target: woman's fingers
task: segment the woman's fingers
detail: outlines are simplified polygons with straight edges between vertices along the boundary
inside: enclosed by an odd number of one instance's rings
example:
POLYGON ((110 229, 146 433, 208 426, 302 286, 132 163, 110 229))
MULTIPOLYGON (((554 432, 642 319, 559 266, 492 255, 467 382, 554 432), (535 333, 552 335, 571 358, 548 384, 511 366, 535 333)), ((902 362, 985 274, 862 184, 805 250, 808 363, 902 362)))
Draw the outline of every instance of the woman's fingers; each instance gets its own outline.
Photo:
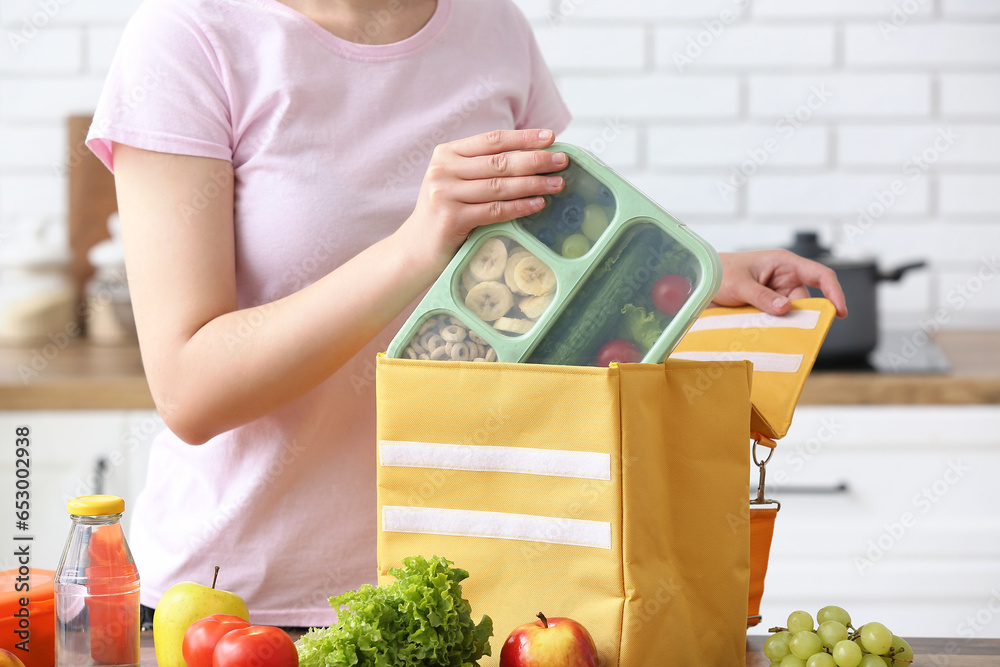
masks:
POLYGON ((564 188, 563 178, 556 176, 522 176, 505 178, 492 178, 461 182, 455 185, 454 196, 459 202, 470 204, 486 203, 496 201, 507 201, 541 195, 549 195, 558 193, 564 188))
POLYGON ((471 204, 465 205, 463 213, 476 225, 503 222, 530 215, 539 211, 545 206, 545 200, 541 197, 530 197, 506 201, 493 200, 485 203, 471 204))
POLYGON ((542 150, 522 150, 468 158, 456 158, 453 171, 457 177, 467 180, 514 177, 541 174, 548 174, 561 171, 568 166, 568 159, 565 153, 542 150))
POLYGON ((472 157, 492 155, 505 152, 546 148, 554 142, 554 133, 550 130, 530 129, 532 130, 497 130, 454 141, 440 145, 437 149, 451 151, 462 157, 472 157))

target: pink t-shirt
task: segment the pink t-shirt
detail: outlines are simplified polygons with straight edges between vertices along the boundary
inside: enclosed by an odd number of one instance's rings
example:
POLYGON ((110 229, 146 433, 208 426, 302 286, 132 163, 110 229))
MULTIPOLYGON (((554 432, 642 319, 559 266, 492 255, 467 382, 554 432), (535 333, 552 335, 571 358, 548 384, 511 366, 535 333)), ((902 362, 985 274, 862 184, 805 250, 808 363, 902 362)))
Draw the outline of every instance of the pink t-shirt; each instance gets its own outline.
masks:
MULTIPOLYGON (((235 169, 235 227, 237 283, 241 308, 268 303, 306 286, 398 227, 411 211, 434 145, 494 129, 537 127, 562 131, 570 117, 540 56, 527 22, 509 0, 439 0, 433 18, 411 38, 387 46, 341 40, 276 0, 147 0, 132 18, 121 41, 88 138, 88 146, 112 169, 111 142, 162 152, 231 160, 235 169)), ((321 625, 335 619, 327 597, 376 579, 374 358, 401 325, 405 313, 344 367, 305 397, 274 413, 193 448, 166 431, 152 445, 147 484, 133 506, 130 542, 140 569, 143 603, 153 607, 169 586, 186 579, 209 583, 214 565, 221 565, 220 586, 245 598, 254 622, 279 625, 321 625)), ((393 17, 390 10, 374 14, 364 30, 371 36, 393 17)), ((193 209, 213 195, 214 184, 208 183, 190 199, 193 209)))

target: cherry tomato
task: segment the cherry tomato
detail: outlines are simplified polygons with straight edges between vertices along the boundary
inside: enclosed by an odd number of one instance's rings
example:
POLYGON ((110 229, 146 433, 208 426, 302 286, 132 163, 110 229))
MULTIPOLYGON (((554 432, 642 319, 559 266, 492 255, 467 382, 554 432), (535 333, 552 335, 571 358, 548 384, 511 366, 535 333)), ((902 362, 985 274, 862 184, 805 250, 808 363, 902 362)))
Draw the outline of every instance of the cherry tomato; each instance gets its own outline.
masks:
POLYGON ((182 647, 182 653, 185 661, 189 667, 212 667, 213 661, 213 653, 217 644, 222 637, 232 631, 252 626, 248 621, 238 616, 223 614, 214 614, 196 621, 190 625, 184 636, 182 647))
POLYGON ((687 278, 674 274, 669 274, 660 278, 654 285, 652 291, 652 301, 657 310, 666 315, 673 316, 677 314, 692 292, 692 284, 687 278))
POLYGON ((268 626, 251 626, 227 633, 218 641, 213 656, 212 667, 298 667, 298 656, 294 641, 280 628, 268 626))
POLYGON ((600 367, 607 367, 611 362, 616 361, 622 363, 631 363, 638 362, 642 359, 642 354, 638 347, 630 341, 623 339, 615 339, 602 346, 597 355, 597 365, 600 367))

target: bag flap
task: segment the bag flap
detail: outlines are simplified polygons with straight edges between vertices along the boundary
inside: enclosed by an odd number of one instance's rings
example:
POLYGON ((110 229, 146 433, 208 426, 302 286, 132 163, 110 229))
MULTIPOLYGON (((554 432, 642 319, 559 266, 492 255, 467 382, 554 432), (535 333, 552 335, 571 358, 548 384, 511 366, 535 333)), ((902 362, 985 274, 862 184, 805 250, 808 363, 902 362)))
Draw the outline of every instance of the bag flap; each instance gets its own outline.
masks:
POLYGON ((772 439, 781 439, 787 432, 803 387, 835 315, 835 308, 831 302, 823 298, 793 300, 790 312, 783 316, 770 315, 750 306, 734 308, 710 308, 703 313, 676 347, 670 358, 706 361, 745 360, 753 362, 752 403, 750 429, 772 439))

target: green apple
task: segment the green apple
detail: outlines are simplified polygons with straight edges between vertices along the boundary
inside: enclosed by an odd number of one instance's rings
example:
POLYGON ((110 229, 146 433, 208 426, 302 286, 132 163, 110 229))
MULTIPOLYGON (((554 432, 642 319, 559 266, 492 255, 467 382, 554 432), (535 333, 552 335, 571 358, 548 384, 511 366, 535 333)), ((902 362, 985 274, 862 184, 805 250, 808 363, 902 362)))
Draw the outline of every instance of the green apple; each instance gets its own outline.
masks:
POLYGON ((216 567, 213 582, 211 587, 189 581, 176 584, 165 592, 156 607, 153 624, 155 650, 157 662, 160 667, 187 667, 182 652, 184 635, 192 623, 213 614, 227 614, 237 616, 249 622, 249 612, 243 600, 235 593, 214 588, 220 567, 216 567))

